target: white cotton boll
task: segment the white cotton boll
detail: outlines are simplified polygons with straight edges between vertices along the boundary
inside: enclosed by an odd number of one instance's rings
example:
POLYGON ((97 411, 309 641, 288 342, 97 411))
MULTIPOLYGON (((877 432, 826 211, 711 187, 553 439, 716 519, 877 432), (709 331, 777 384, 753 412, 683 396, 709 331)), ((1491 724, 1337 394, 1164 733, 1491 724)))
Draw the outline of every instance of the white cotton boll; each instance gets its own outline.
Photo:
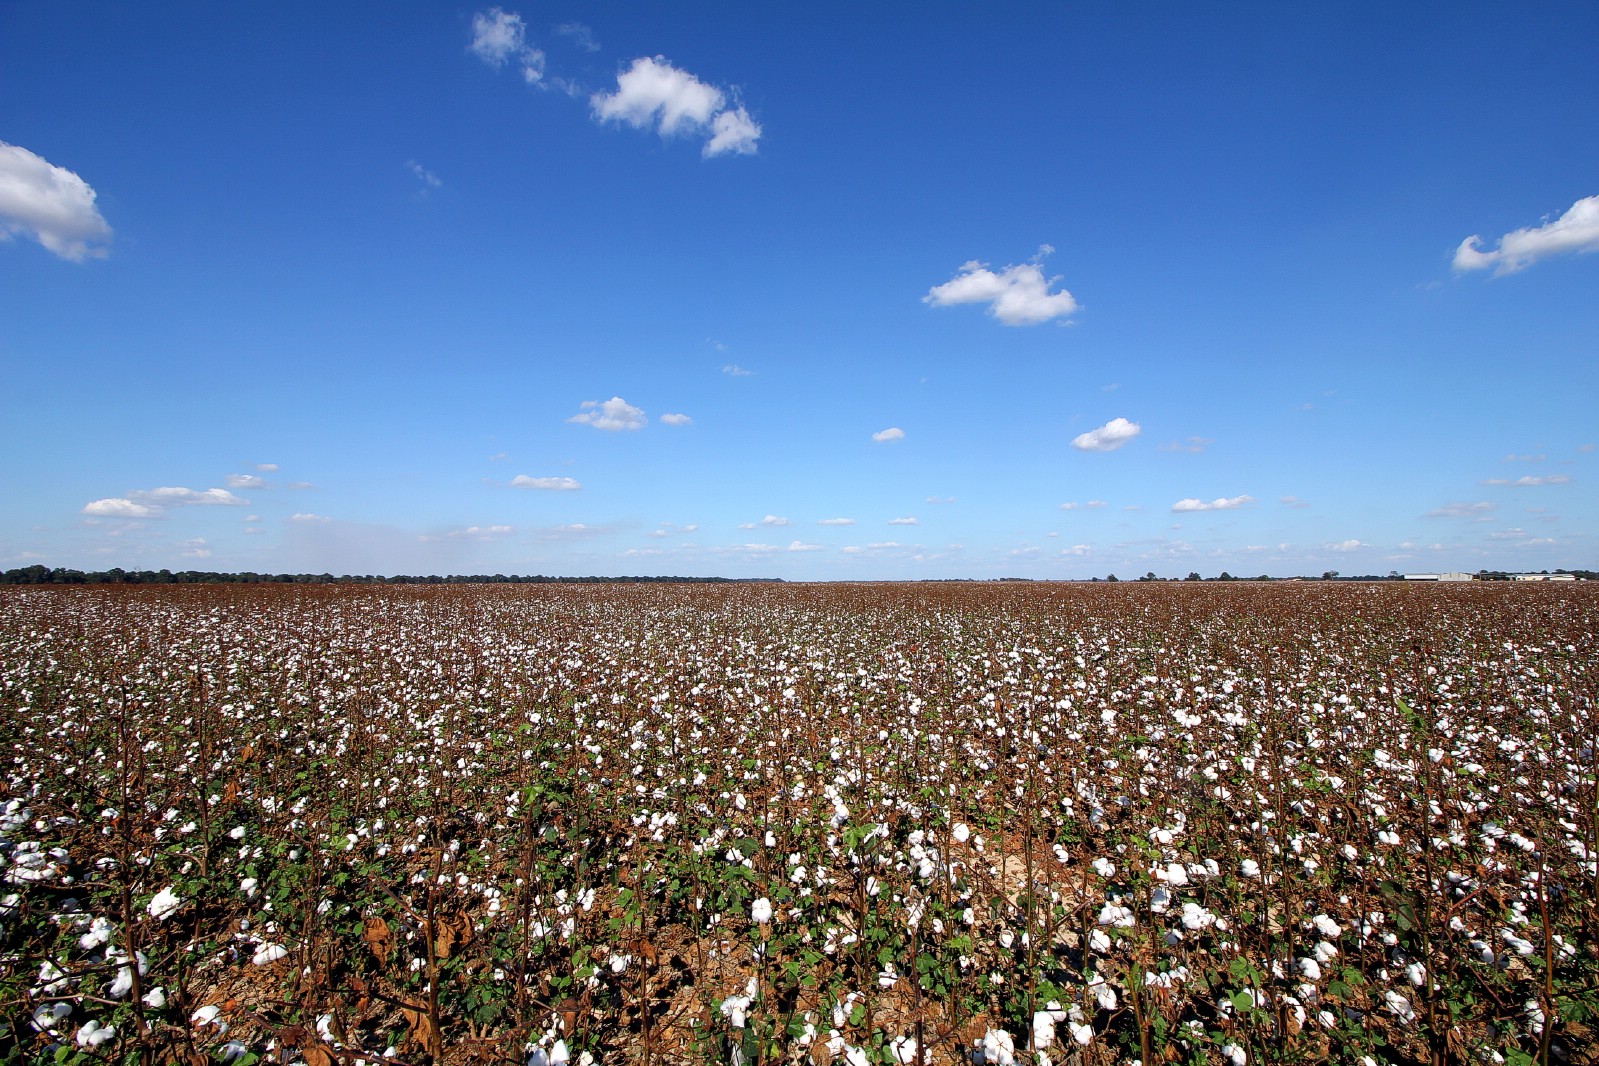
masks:
POLYGON ((115 978, 108 989, 108 995, 114 999, 121 999, 127 997, 132 991, 134 980, 133 972, 131 966, 122 966, 118 970, 115 978))
POLYGON ((1244 859, 1240 865, 1240 871, 1242 876, 1249 879, 1258 879, 1261 873, 1259 865, 1257 861, 1253 859, 1244 859))
POLYGON ((971 834, 970 828, 966 823, 962 822, 954 825, 952 829, 952 835, 955 840, 960 843, 965 843, 969 838, 971 834))
POLYGON ((220 1005, 207 1005, 199 1008, 191 1015, 191 1022, 196 1025, 202 1026, 214 1023, 221 1011, 220 1005))
POLYGON ((1327 963, 1338 955, 1338 949, 1334 946, 1326 941, 1320 941, 1314 947, 1313 952, 1317 960, 1322 963, 1327 963))
POLYGON ((159 986, 147 991, 141 999, 144 1004, 154 1010, 163 1010, 166 1006, 166 996, 164 990, 159 986))
POLYGON ((1013 1066, 1016 1062, 1013 1037, 1004 1029, 988 1029, 981 1044, 985 1064, 995 1064, 995 1066, 1013 1066))
POLYGON ((252 964, 259 966, 268 965, 288 956, 288 949, 281 944, 261 943, 252 957, 252 964))
POLYGON ((163 920, 168 917, 180 907, 182 902, 176 894, 172 885, 160 890, 151 900, 147 909, 150 916, 158 920, 163 920))
POLYGON ((59 1023, 69 1016, 73 1008, 71 1004, 64 1002, 56 1002, 41 1005, 34 1009, 32 1016, 32 1023, 37 1031, 53 1033, 59 1023))
POLYGON ((240 891, 248 898, 254 898, 258 890, 258 880, 253 877, 246 877, 240 881, 240 891))
POLYGON ((1306 957, 1298 960, 1297 964, 1300 974, 1310 981, 1319 981, 1322 976, 1321 968, 1316 959, 1306 957))
POLYGON ((918 1046, 914 1037, 903 1036, 893 1039, 890 1048, 895 1062, 905 1066, 916 1062, 918 1046))
POLYGON ((1413 962, 1406 967, 1406 977, 1413 986, 1417 987, 1421 987, 1424 983, 1426 979, 1426 968, 1421 962, 1413 962))
POLYGON ((1245 1066, 1247 1059, 1247 1054, 1242 1047, 1234 1043, 1226 1043, 1220 1050, 1223 1057, 1230 1066, 1245 1066))
POLYGON ((771 921, 773 911, 770 899, 766 897, 760 897, 753 902, 751 910, 751 917, 754 922, 765 925, 771 921))
POLYGON ((1115 864, 1106 858, 1099 857, 1095 859, 1091 865, 1094 871, 1103 878, 1108 879, 1114 876, 1116 869, 1115 864))
POLYGON ((90 930, 79 939, 79 947, 85 951, 91 951, 109 942, 114 931, 114 927, 108 919, 96 916, 91 923, 90 930))
POLYGON ((1402 1020, 1408 1022, 1414 1020, 1415 1016, 1413 1008, 1408 998, 1401 994, 1390 990, 1383 993, 1384 1000, 1390 1011, 1402 1020))
POLYGON ((228 831, 228 836, 234 840, 241 840, 246 834, 246 829, 242 826, 237 826, 228 831))
POLYGON ((1112 942, 1109 936, 1101 930, 1096 928, 1089 933, 1089 945, 1091 950, 1102 954, 1108 952, 1112 946, 1112 942))
POLYGON ((247 1054, 249 1049, 246 1045, 236 1040, 227 1043, 218 1051, 223 1062, 232 1062, 241 1058, 247 1054))
POLYGON ((1068 1021, 1068 1030, 1073 1041, 1080 1046, 1086 1046, 1092 1041, 1094 1034, 1093 1026, 1085 1022, 1068 1021))
POLYGON ((89 1048, 97 1048, 115 1037, 118 1029, 113 1025, 103 1025, 98 1021, 90 1019, 81 1026, 76 1035, 76 1042, 80 1047, 89 1048))

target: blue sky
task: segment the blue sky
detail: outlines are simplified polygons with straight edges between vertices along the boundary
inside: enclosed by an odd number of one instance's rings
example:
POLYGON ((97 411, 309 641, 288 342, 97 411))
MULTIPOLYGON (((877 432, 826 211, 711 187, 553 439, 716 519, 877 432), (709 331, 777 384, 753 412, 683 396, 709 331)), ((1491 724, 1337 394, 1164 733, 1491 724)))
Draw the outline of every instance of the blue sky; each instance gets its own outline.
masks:
POLYGON ((0 7, 0 336, 8 400, 0 427, 0 564, 271 571, 763 575, 797 579, 1302 573, 1598 567, 1599 221, 1599 8, 1591 4, 1125 5, 542 4, 142 5, 22 2, 0 7))

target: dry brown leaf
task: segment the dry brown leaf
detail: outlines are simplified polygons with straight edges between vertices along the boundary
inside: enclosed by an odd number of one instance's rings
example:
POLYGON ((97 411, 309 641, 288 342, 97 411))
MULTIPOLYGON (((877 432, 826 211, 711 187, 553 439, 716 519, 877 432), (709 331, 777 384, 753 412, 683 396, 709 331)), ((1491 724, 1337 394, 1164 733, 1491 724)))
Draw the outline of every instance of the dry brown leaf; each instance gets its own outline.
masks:
POLYGON ((442 1045, 439 1032, 426 1012, 404 1008, 402 1014, 406 1025, 409 1031, 408 1042, 416 1042, 424 1052, 436 1059, 442 1055, 442 1045))
POLYGON ((336 1066, 337 1058, 334 1052, 321 1044, 314 1044, 301 1049, 301 1055, 306 1066, 336 1066))
POLYGON ((380 917, 371 917, 364 922, 363 939, 380 963, 386 965, 394 946, 394 939, 388 924, 380 917))

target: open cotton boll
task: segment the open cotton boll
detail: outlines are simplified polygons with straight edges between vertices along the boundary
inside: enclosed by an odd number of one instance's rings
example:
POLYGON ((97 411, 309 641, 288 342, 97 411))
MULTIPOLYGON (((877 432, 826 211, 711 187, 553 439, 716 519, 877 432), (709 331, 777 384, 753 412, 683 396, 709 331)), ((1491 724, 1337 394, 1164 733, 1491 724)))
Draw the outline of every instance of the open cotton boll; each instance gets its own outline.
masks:
POLYGON ((281 959, 288 955, 288 949, 281 944, 267 943, 261 943, 252 957, 252 964, 259 966, 268 965, 281 959))
POLYGON ((159 891, 152 899, 148 905, 147 910, 150 916, 158 920, 163 920, 168 917, 180 907, 182 902, 176 894, 173 886, 169 886, 159 891))
POLYGON ((964 821, 956 824, 952 827, 951 835, 958 843, 964 843, 969 839, 971 834, 970 828, 964 821))
POLYGON ((108 919, 97 916, 92 920, 89 931, 79 938, 79 947, 85 951, 91 951, 109 942, 114 932, 114 927, 108 919))
POLYGON ((103 1025, 94 1019, 90 1019, 81 1026, 76 1035, 76 1042, 80 1047, 89 1048, 97 1048, 115 1037, 118 1029, 113 1025, 103 1025))

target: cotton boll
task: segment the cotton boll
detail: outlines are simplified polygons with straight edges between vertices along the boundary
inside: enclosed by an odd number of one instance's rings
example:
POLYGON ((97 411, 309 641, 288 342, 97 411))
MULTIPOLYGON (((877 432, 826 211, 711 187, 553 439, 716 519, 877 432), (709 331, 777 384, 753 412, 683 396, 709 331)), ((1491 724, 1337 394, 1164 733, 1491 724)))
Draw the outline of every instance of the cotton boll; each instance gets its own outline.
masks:
POLYGON ((103 1025, 96 1020, 90 1019, 81 1026, 76 1035, 76 1042, 81 1047, 92 1049, 97 1048, 115 1037, 118 1029, 113 1025, 103 1025))
POLYGON ((770 899, 766 897, 760 897, 752 903, 751 917, 754 922, 761 924, 770 923, 773 911, 770 899))

